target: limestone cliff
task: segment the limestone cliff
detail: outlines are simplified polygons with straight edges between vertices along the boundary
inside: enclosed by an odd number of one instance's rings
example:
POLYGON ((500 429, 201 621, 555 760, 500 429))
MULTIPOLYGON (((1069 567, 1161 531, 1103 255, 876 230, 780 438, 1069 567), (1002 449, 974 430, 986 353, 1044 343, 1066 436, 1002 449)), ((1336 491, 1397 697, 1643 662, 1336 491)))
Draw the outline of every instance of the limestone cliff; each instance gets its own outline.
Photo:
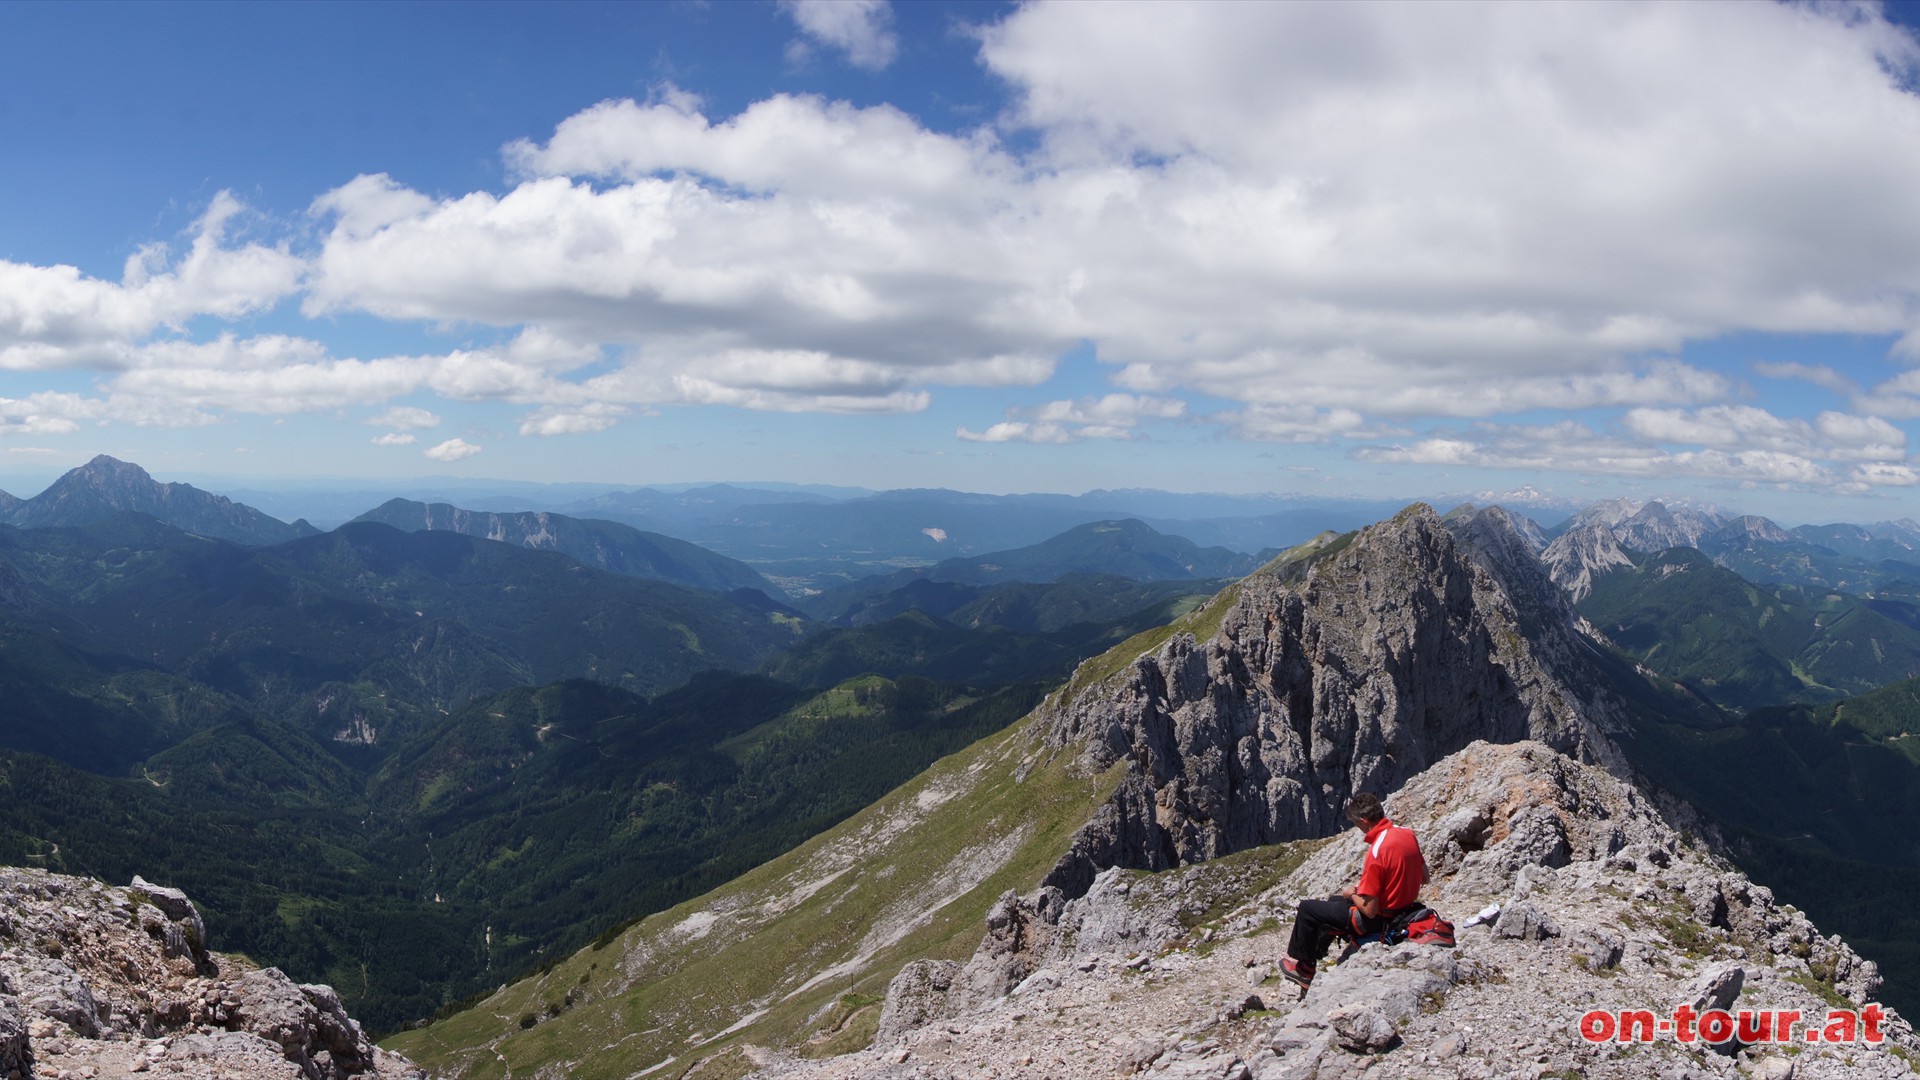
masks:
POLYGON ((1612 530, 1596 522, 1576 526, 1553 541, 1540 556, 1553 582, 1565 589, 1573 600, 1578 601, 1591 593, 1594 578, 1619 568, 1632 566, 1633 562, 1612 530))
POLYGON ((1163 643, 1109 678, 1080 677, 1045 707, 1040 720, 1050 745, 1079 753, 1090 772, 1124 761, 1128 775, 1048 883, 1075 897, 1107 866, 1162 870, 1262 844, 1328 835, 1342 829, 1341 806, 1355 790, 1390 791, 1473 740, 1540 742, 1580 759, 1619 766, 1619 755, 1605 733, 1622 723, 1623 709, 1593 670, 1593 651, 1564 595, 1546 579, 1529 546, 1497 508, 1456 520, 1451 530, 1428 507, 1418 505, 1346 539, 1291 553, 1222 595, 1163 643))

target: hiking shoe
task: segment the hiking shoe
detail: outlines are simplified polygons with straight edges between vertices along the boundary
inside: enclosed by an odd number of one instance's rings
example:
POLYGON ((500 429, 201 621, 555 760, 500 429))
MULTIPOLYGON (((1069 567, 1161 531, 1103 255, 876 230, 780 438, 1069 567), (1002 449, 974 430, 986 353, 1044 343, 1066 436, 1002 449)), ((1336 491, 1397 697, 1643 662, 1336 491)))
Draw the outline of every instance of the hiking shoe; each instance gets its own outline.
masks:
POLYGON ((1309 963, 1301 963, 1290 957, 1286 957, 1281 960, 1280 972, 1286 979, 1300 986, 1303 990, 1309 987, 1316 973, 1316 965, 1309 963))

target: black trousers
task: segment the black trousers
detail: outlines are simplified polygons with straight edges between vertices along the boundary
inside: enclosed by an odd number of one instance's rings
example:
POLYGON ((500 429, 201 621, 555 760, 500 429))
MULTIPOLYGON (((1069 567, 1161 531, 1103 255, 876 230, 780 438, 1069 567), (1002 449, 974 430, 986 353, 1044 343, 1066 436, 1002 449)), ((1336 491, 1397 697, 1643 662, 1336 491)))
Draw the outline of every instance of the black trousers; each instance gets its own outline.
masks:
POLYGON ((1389 924, 1389 918, 1371 919, 1360 913, 1348 897, 1337 896, 1322 900, 1302 900, 1298 906, 1287 954, 1297 962, 1315 964, 1326 955, 1332 941, 1336 938, 1347 940, 1384 931, 1389 924))

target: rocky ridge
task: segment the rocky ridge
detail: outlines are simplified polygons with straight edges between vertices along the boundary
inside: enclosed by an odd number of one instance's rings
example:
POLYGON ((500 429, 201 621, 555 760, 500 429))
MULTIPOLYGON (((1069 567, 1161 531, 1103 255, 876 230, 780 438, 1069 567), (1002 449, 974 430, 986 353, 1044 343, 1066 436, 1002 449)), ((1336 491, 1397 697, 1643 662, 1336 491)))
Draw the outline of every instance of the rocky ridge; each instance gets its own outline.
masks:
POLYGON ((1885 1040, 1714 1047, 1665 1036, 1639 1043, 1589 1042, 1578 1026, 1589 1010, 1648 1010, 1667 1018, 1678 1005, 1796 1012, 1822 1026, 1833 1008, 1858 1009, 1880 984, 1877 969, 1668 822, 1647 798, 1609 773, 1530 741, 1503 745, 1475 742, 1413 778, 1386 802, 1391 817, 1419 833, 1434 875, 1423 897, 1457 920, 1497 902, 1498 918, 1460 931, 1458 948, 1370 945, 1322 972, 1306 995, 1273 976, 1297 900, 1334 891, 1357 875, 1362 846, 1353 837, 1279 846, 1159 873, 1107 869, 1076 899, 1051 888, 1001 897, 972 960, 910 963, 890 984, 878 1036, 867 1050, 821 1061, 755 1048, 764 1080, 1142 1076, 1256 1080, 1323 1078, 1663 1077, 1870 1078, 1909 1075, 1920 1045, 1908 1023, 1888 1010, 1879 1024, 1885 1040))
POLYGON ((1541 552, 1540 558, 1552 581, 1564 589, 1576 603, 1591 593, 1594 578, 1619 568, 1632 567, 1633 561, 1612 530, 1596 522, 1576 526, 1559 536, 1541 552))
POLYGON ((158 483, 142 467, 100 454, 84 465, 69 471, 39 494, 0 509, 8 523, 24 528, 38 528, 87 525, 123 512, 145 513, 185 532, 245 545, 270 545, 314 535, 319 531, 303 520, 288 524, 249 506, 183 483, 158 483))
POLYGON ((1049 746, 1078 753, 1088 774, 1125 761, 1128 775, 1047 883, 1075 896, 1105 867, 1164 869, 1274 842, 1329 835, 1343 828, 1338 809, 1355 790, 1391 791, 1444 756, 1475 740, 1538 740, 1572 756, 1625 768, 1605 731, 1624 724, 1624 708, 1592 669, 1593 650, 1564 594, 1545 577, 1525 540, 1498 508, 1443 523, 1428 506, 1416 505, 1389 520, 1248 578, 1213 601, 1209 615, 1109 678, 1076 682, 1044 706, 1037 720, 1049 746))
POLYGON ((424 1080, 425 1072, 372 1044, 329 986, 296 984, 276 968, 257 968, 243 958, 207 952, 205 923, 185 893, 135 879, 129 888, 32 869, 0 868, 0 1077, 79 1078, 182 1075, 202 1080, 345 1080, 350 1077, 424 1080))
POLYGON ((406 531, 446 531, 538 550, 558 551, 583 564, 626 576, 663 581, 721 593, 739 589, 754 589, 777 596, 780 590, 749 565, 685 541, 614 522, 575 518, 542 510, 500 513, 468 510, 444 503, 425 503, 395 498, 354 520, 379 522, 406 531))

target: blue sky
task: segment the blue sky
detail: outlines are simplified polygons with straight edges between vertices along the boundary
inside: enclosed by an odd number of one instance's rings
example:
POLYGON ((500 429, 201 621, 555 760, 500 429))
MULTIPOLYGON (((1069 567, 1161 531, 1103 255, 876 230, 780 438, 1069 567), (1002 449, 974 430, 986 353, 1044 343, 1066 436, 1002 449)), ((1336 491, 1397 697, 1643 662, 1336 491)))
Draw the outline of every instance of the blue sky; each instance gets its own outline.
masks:
POLYGON ((1920 515, 1912 444, 1920 398, 1920 67, 1909 8, 1770 5, 802 4, 3 4, 0 20, 0 486, 21 495, 101 451, 170 475, 274 478, 463 476, 633 484, 748 479, 1018 491, 1129 487, 1390 497, 1679 495, 1796 520, 1920 515))

